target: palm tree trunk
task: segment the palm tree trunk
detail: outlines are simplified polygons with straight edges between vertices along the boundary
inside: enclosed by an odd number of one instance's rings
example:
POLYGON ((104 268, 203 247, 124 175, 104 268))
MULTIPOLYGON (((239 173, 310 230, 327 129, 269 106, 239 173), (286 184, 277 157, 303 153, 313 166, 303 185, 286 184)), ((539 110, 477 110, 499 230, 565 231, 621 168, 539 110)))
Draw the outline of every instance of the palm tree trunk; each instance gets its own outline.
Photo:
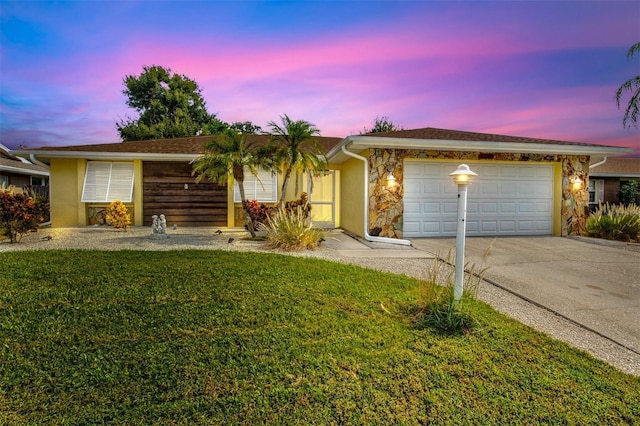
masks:
POLYGON ((281 194, 280 198, 279 203, 280 208, 284 208, 284 200, 286 196, 286 192, 290 177, 292 171, 292 167, 287 167, 284 177, 284 179, 281 190, 281 194))
POLYGON ((239 190, 242 204, 243 210, 245 214, 245 222, 248 229, 250 233, 252 238, 256 238, 255 227, 248 209, 248 207, 246 200, 244 188, 244 184, 243 180, 237 180, 239 190))

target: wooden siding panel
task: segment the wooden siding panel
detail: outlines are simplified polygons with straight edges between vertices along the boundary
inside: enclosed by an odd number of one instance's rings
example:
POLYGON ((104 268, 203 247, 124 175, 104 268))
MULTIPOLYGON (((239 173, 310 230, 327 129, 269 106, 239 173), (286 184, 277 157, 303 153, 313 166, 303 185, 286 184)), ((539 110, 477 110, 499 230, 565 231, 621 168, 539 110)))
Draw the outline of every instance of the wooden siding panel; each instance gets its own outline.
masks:
POLYGON ((227 187, 209 182, 195 183, 195 178, 191 176, 191 167, 190 163, 165 162, 143 162, 143 222, 146 227, 151 225, 153 215, 165 214, 168 226, 176 225, 181 226, 227 226, 227 187))

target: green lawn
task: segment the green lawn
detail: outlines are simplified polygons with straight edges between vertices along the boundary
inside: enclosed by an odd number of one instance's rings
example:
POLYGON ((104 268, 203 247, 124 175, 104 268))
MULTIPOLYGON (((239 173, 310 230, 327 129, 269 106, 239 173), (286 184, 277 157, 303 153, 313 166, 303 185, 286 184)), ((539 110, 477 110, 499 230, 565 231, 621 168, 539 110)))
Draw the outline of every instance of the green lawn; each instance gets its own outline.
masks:
POLYGON ((58 251, 26 251, 0 254, 0 424, 194 424, 415 424, 432 422, 436 424, 631 424, 640 422, 640 379, 620 372, 586 354, 554 340, 496 312, 482 302, 473 302, 472 311, 480 323, 470 335, 442 336, 430 330, 416 330, 405 316, 416 296, 417 280, 326 261, 271 254, 204 251, 142 252, 58 251))

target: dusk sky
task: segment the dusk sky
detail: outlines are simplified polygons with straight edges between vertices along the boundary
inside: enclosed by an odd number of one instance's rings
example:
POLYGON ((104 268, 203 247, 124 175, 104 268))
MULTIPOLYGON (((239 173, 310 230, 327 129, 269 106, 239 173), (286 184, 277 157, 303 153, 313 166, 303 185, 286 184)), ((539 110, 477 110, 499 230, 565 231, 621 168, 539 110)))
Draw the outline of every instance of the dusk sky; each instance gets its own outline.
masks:
POLYGON ((117 142, 116 120, 137 114, 125 104, 123 77, 141 73, 144 65, 162 65, 199 83, 209 112, 228 122, 250 121, 263 127, 283 114, 313 122, 325 136, 345 137, 371 126, 376 116, 386 116, 405 129, 431 127, 633 147, 640 156, 640 134, 637 128, 624 129, 622 125, 623 110, 616 108, 615 92, 622 82, 640 73, 640 56, 627 60, 628 47, 640 41, 640 1, 311 1, 82 1, 72 2, 0 1, 0 142, 10 148, 72 145, 117 142))

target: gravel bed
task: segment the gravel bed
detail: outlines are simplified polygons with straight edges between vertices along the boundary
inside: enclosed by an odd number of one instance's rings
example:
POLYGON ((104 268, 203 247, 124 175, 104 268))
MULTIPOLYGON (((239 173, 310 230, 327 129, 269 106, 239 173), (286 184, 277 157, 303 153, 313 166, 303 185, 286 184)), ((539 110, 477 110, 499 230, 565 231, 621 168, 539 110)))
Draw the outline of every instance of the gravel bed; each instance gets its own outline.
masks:
MULTIPOLYGON (((247 231, 237 228, 189 228, 167 229, 166 238, 152 238, 150 228, 137 227, 131 228, 126 232, 97 226, 73 228, 45 228, 27 235, 17 244, 10 244, 6 241, 0 241, 0 252, 24 250, 79 249, 118 250, 144 250, 159 251, 188 249, 273 252, 264 241, 250 241, 247 231)), ((477 297, 499 311, 555 338, 583 350, 625 372, 640 376, 640 355, 575 323, 491 284, 482 282, 477 297)), ((399 258, 377 257, 373 248, 371 257, 349 257, 348 252, 321 247, 317 250, 282 254, 320 258, 423 279, 432 261, 427 255, 423 258, 399 258)))

